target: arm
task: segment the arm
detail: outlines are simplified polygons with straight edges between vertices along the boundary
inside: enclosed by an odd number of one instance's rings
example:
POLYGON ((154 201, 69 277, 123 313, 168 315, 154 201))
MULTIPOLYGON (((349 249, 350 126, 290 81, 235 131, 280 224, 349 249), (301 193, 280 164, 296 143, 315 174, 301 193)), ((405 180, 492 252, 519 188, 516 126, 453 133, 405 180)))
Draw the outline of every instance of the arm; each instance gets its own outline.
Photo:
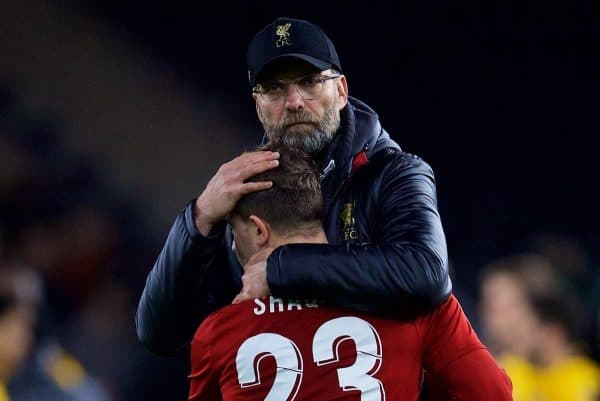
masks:
POLYGON ((165 244, 148 277, 136 314, 136 328, 138 337, 145 346, 157 354, 169 355, 189 342, 200 322, 213 310, 231 301, 241 286, 239 265, 230 252, 231 237, 225 228, 225 219, 236 203, 244 194, 269 188, 272 184, 268 182, 244 182, 249 177, 276 166, 279 154, 275 152, 249 152, 223 164, 209 182, 201 195, 176 218, 165 244))
POLYGON ((169 355, 188 343, 194 332, 204 317, 226 302, 222 297, 216 296, 223 292, 231 294, 232 290, 227 291, 225 277, 220 280, 216 273, 226 273, 228 264, 225 243, 225 224, 217 225, 207 237, 202 236, 195 227, 193 217, 193 203, 191 203, 176 218, 161 252, 147 278, 145 287, 141 296, 136 315, 136 327, 138 338, 150 350, 160 355, 169 355))
POLYGON ((497 364, 475 333, 455 297, 451 296, 449 300, 420 321, 426 323, 418 327, 423 330, 424 366, 426 371, 422 401, 432 400, 479 401, 512 401, 512 385, 508 376, 497 364))
POLYGON ((344 246, 318 245, 286 245, 275 250, 267 261, 267 281, 274 296, 315 297, 342 306, 369 312, 400 305, 427 304, 438 304, 444 301, 451 291, 451 282, 448 275, 446 242, 437 208, 434 177, 430 167, 424 162, 411 155, 385 151, 378 153, 360 176, 353 177, 368 191, 376 191, 370 211, 362 211, 368 215, 367 227, 372 244, 366 245, 344 246))

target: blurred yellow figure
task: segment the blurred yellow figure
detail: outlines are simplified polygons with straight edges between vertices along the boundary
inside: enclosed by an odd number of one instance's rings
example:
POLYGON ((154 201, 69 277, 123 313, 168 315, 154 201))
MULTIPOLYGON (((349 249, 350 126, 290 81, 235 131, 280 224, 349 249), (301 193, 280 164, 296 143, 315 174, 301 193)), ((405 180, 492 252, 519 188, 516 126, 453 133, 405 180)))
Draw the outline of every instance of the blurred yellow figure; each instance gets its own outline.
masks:
POLYGON ((569 309, 570 303, 563 294, 554 294, 534 299, 532 303, 539 322, 539 327, 536 334, 537 344, 535 355, 535 359, 540 366, 538 374, 538 386, 542 401, 597 401, 600 397, 600 366, 591 359, 581 354, 575 342, 575 325, 572 320, 574 312, 569 309))
POLYGON ((480 278, 480 291, 481 295, 479 308, 483 329, 484 340, 502 368, 506 371, 512 381, 514 401, 538 401, 536 367, 530 362, 535 346, 535 336, 536 320, 528 298, 524 282, 519 274, 507 261, 501 260, 487 267, 480 278))
POLYGON ((79 361, 60 346, 54 345, 45 352, 43 364, 46 372, 57 385, 62 389, 66 391, 74 390, 79 386, 83 384, 87 376, 85 369, 79 361))
POLYGON ((513 389, 513 401, 541 401, 539 397, 537 373, 535 366, 526 359, 516 354, 505 354, 498 357, 498 362, 502 368, 504 368, 512 381, 513 389))
POLYGON ((0 384, 0 401, 10 401, 10 399, 6 390, 5 386, 1 383, 0 384))
POLYGON ((595 401, 599 399, 600 395, 600 369, 596 363, 588 358, 580 356, 571 356, 547 368, 542 369, 539 373, 539 388, 543 401, 595 401))

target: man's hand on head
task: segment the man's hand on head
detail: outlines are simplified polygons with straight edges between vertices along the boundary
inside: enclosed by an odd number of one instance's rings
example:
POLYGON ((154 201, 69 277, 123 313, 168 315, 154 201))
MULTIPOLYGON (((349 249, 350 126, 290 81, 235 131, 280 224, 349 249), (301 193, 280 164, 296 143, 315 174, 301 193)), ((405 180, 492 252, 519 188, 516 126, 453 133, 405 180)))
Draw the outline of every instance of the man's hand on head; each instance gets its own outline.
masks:
POLYGON ((243 266, 244 272, 242 279, 243 287, 239 294, 234 299, 232 302, 234 304, 242 302, 247 300, 269 296, 271 293, 267 281, 266 275, 267 259, 274 249, 275 248, 266 248, 250 257, 247 263, 243 266))
POLYGON ((255 151, 242 154, 229 162, 222 165, 217 172, 211 179, 202 193, 196 200, 194 210, 194 217, 196 226, 201 235, 208 236, 213 225, 223 221, 233 209, 240 198, 246 194, 267 189, 272 186, 272 182, 245 182, 248 178, 278 166, 279 152, 261 151, 255 151))

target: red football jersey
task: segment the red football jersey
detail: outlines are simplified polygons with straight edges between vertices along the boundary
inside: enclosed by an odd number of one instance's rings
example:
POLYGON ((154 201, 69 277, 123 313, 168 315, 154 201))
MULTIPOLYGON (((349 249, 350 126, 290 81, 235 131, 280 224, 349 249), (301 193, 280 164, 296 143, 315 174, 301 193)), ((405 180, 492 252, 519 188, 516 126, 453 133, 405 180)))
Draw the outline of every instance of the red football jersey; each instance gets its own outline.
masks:
POLYGON ((190 401, 204 400, 245 401, 316 401, 340 400, 373 401, 415 401, 419 399, 423 369, 427 370, 452 399, 485 400, 510 400, 510 383, 479 340, 455 298, 451 296, 443 305, 421 316, 383 318, 306 302, 286 301, 272 297, 254 300, 224 307, 208 317, 197 330, 191 345, 190 401))

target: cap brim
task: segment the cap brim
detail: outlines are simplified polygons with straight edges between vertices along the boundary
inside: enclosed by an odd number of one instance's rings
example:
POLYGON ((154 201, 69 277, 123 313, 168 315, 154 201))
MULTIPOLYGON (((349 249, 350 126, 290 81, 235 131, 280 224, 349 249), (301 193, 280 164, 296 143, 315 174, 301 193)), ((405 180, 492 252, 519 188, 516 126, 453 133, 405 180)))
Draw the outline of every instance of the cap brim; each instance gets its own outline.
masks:
POLYGON ((276 61, 288 58, 294 58, 302 60, 308 63, 320 71, 326 70, 333 67, 331 63, 321 60, 315 58, 304 54, 294 53, 290 53, 288 54, 280 55, 271 59, 262 65, 257 71, 250 85, 255 85, 258 78, 264 72, 265 68, 271 65, 276 61))

